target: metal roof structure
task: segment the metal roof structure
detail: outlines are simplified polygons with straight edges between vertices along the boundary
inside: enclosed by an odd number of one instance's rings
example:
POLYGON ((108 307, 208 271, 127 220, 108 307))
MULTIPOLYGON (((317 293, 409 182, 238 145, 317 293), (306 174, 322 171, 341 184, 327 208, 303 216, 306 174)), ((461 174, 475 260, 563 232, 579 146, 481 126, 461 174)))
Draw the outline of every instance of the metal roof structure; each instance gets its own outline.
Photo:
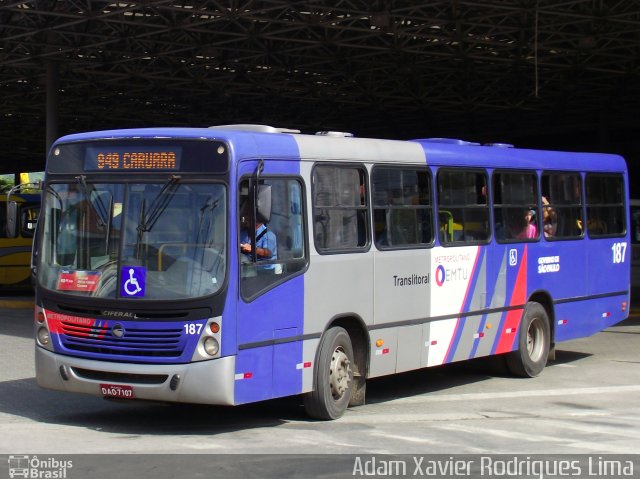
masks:
POLYGON ((436 1, 380 0, 294 1, 272 0, 160 0, 114 2, 97 0, 0 0, 0 166, 14 168, 43 167, 47 118, 47 90, 50 94, 48 114, 56 117, 58 134, 121 127, 160 126, 206 126, 229 123, 263 123, 310 132, 333 129, 368 136, 403 139, 453 135, 481 142, 504 141, 526 146, 545 138, 549 146, 563 146, 579 138, 596 147, 614 136, 632 140, 640 125, 640 1, 636 0, 460 0, 436 1))

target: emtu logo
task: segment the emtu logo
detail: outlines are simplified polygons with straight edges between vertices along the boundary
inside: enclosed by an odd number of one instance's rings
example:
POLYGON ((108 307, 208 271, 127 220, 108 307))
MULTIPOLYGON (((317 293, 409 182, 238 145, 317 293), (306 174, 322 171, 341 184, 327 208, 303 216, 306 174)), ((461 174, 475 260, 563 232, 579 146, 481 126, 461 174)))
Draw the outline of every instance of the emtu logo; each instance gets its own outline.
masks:
POLYGON ((444 265, 440 265, 436 268, 435 275, 436 282, 438 286, 442 286, 444 283, 446 279, 446 275, 445 268, 442 266, 444 265))

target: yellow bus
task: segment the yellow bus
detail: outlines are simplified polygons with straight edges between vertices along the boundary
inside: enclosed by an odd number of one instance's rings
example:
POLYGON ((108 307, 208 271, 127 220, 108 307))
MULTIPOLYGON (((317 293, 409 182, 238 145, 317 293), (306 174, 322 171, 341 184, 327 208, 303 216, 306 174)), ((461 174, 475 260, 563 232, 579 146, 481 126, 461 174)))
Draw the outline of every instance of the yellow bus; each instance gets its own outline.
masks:
POLYGON ((27 287, 31 285, 31 257, 33 238, 35 233, 40 207, 41 196, 37 185, 32 183, 23 183, 0 195, 0 258, 0 288, 27 287), (5 228, 7 215, 8 200, 17 211, 15 232, 12 234, 5 228))

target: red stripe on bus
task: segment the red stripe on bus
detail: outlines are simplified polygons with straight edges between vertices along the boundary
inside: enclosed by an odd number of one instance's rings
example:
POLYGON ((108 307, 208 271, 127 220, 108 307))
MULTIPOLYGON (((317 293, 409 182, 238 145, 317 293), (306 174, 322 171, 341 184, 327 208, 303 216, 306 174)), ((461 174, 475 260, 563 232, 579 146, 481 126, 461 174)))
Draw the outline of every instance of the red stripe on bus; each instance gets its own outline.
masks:
MULTIPOLYGON (((513 291, 509 305, 519 305, 524 304, 526 300, 527 266, 527 247, 525 246, 522 258, 520 262, 520 267, 518 271, 513 291)), ((496 349, 495 354, 498 354, 512 351, 519 335, 513 334, 506 334, 502 333, 496 349)), ((507 312, 504 328, 501 330, 506 331, 511 330, 516 331, 519 325, 523 310, 519 309, 515 309, 507 312)))

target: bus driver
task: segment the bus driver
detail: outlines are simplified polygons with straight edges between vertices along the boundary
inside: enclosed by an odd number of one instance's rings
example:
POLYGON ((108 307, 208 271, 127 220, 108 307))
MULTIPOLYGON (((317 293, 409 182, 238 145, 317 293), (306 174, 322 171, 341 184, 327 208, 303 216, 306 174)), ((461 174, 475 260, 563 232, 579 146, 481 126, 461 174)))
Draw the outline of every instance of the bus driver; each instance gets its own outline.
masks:
MULTIPOLYGON (((259 261, 275 261, 277 258, 277 243, 275 234, 269 230, 265 224, 258 221, 256 225, 255 239, 256 243, 256 256, 259 261)), ((240 246, 241 252, 245 255, 250 256, 253 250, 249 233, 250 222, 246 216, 242 216, 242 229, 240 237, 240 246)), ((276 265, 268 265, 264 269, 273 269, 276 265)))

